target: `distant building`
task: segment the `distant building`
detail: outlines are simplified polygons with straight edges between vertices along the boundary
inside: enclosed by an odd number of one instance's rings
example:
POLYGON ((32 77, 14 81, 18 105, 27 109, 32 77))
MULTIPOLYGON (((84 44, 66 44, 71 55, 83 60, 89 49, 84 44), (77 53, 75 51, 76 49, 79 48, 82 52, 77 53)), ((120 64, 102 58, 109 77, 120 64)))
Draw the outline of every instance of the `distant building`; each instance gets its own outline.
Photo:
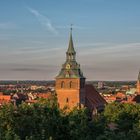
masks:
POLYGON ((136 92, 136 96, 134 97, 133 101, 137 103, 140 103, 140 70, 139 72, 137 82, 136 92))
POLYGON ((139 72, 137 82, 137 93, 140 94, 140 70, 139 72))
POLYGON ((139 72, 137 81, 137 85, 136 88, 129 88, 129 86, 123 86, 127 91, 123 93, 119 92, 117 94, 111 95, 112 94, 108 95, 103 95, 103 96, 108 103, 113 102, 128 103, 132 103, 132 104, 136 103, 140 103, 140 72, 139 72))
POLYGON ((0 93, 0 106, 4 104, 6 104, 10 103, 11 97, 10 95, 3 95, 3 93, 0 93))
POLYGON ((76 52, 74 48, 72 36, 72 30, 71 28, 69 44, 68 49, 66 53, 66 60, 61 69, 57 77, 56 78, 56 83, 55 87, 58 100, 58 105, 59 103, 60 108, 64 108, 66 106, 70 109, 74 108, 75 107, 80 107, 84 106, 88 107, 91 111, 95 110, 99 110, 103 109, 106 102, 102 96, 98 93, 92 85, 86 85, 85 82, 85 77, 84 77, 79 65, 76 61, 76 52))
POLYGON ((98 83, 98 89, 103 89, 104 87, 104 82, 100 81, 98 83))
POLYGON ((127 96, 128 95, 132 95, 136 93, 136 88, 130 88, 130 89, 126 91, 127 96))

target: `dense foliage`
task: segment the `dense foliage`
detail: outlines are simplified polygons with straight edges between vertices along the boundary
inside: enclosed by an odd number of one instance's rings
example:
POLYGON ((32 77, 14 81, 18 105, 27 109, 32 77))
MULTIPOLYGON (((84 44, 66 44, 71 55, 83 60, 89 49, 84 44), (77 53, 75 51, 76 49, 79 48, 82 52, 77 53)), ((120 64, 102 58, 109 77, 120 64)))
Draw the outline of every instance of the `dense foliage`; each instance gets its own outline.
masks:
POLYGON ((47 100, 43 99, 34 104, 28 105, 24 103, 16 107, 11 104, 2 106, 0 109, 0 140, 66 140, 64 139, 71 140, 140 140, 140 105, 126 104, 121 104, 115 103, 107 105, 104 111, 100 114, 98 114, 91 119, 90 115, 88 110, 84 108, 82 109, 76 109, 76 108, 69 112, 65 110, 60 110, 57 105, 55 97, 53 99, 47 100))

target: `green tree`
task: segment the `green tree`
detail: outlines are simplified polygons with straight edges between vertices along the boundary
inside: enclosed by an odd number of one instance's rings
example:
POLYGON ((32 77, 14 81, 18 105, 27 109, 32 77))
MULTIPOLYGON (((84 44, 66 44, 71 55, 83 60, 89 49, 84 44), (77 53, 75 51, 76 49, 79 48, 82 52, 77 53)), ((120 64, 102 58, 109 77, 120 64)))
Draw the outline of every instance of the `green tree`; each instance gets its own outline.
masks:
MULTIPOLYGON (((129 140, 136 139, 139 137, 140 130, 139 132, 138 126, 140 118, 140 105, 138 104, 125 104, 117 103, 113 103, 108 105, 107 105, 104 112, 104 116, 106 119, 108 125, 112 123, 114 123, 116 127, 113 132, 114 134, 114 131, 117 136, 119 135, 123 137, 124 136, 125 136, 126 139, 131 139, 129 140)), ((123 139, 125 138, 121 138, 123 139)))

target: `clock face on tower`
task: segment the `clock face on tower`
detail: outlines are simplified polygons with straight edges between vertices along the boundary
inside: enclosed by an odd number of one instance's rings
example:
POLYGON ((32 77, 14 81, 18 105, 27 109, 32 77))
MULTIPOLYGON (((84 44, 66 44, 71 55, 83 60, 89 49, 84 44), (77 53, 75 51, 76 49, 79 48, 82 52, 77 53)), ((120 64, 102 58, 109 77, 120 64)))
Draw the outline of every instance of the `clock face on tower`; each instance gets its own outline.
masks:
POLYGON ((70 64, 67 64, 66 67, 67 70, 71 69, 70 68, 70 64))

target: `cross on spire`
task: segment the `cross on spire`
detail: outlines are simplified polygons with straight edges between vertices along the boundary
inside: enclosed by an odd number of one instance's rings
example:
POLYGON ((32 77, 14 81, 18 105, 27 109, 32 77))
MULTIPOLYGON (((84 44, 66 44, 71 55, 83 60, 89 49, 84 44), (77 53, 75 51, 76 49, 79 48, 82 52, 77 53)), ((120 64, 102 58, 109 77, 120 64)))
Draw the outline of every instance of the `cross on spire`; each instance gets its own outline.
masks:
POLYGON ((69 25, 71 26, 70 29, 72 34, 73 24, 69 25))

